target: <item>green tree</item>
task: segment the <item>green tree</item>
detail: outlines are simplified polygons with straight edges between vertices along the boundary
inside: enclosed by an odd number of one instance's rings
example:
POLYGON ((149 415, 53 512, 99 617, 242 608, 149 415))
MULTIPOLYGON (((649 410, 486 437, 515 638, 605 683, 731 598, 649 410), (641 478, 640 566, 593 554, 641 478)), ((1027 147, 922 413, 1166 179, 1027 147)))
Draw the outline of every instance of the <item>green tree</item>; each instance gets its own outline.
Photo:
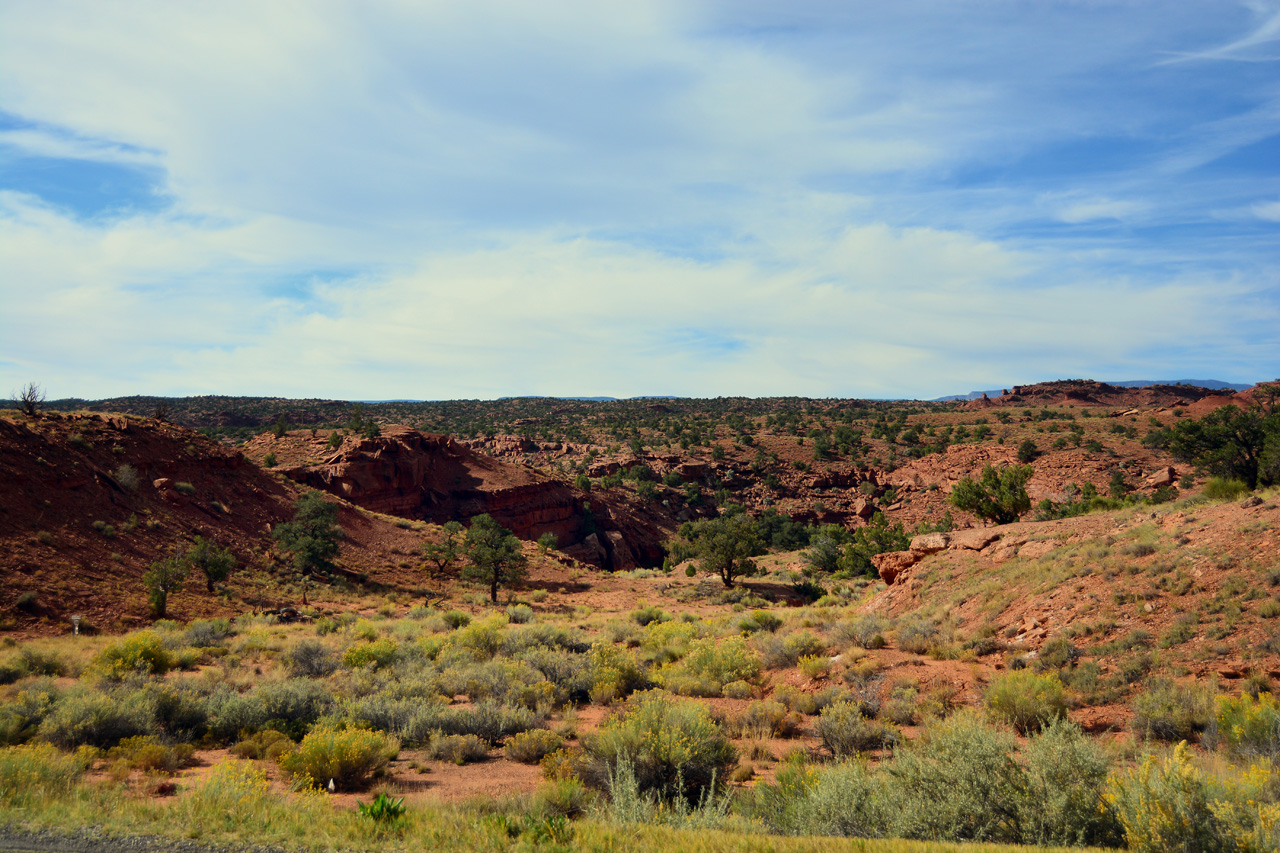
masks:
POLYGON ((905 531, 901 523, 890 525, 883 513, 875 512, 867 525, 859 528, 853 532, 852 541, 846 546, 838 564, 839 570, 853 574, 874 575, 875 571, 871 558, 876 554, 906 550, 911 540, 911 534, 905 531))
POLYGON ((1025 487, 1035 470, 1030 466, 1008 466, 998 470, 988 464, 976 482, 966 477, 960 480, 954 487, 950 497, 951 503, 958 508, 972 513, 980 518, 1004 524, 1016 521, 1020 515, 1030 509, 1030 499, 1025 487))
POLYGON ((236 568, 237 561, 229 549, 220 547, 213 541, 197 536, 183 558, 189 567, 200 570, 205 577, 208 593, 212 594, 216 583, 224 582, 236 568))
POLYGON ((449 521, 442 528, 444 539, 438 543, 427 542, 422 549, 424 557, 435 565, 438 572, 444 573, 459 555, 459 547, 456 535, 463 530, 462 525, 456 521, 449 521))
POLYGON ((275 526, 273 536, 284 551, 290 555, 293 566, 304 579, 304 604, 306 600, 305 584, 313 574, 325 574, 335 569, 334 559, 339 555, 339 543, 344 533, 336 524, 337 506, 326 501, 322 493, 318 491, 309 491, 300 498, 295 505, 295 513, 292 521, 275 526))
POLYGON ((726 587, 732 587, 737 577, 753 575, 757 568, 751 558, 764 553, 765 549, 753 519, 744 512, 739 512, 693 523, 682 526, 682 532, 687 532, 702 570, 718 573, 726 587))
POLYGON ((172 555, 164 559, 153 563, 144 575, 143 581, 148 591, 148 598, 153 616, 159 619, 165 618, 167 614, 167 600, 170 593, 180 591, 187 576, 188 568, 187 561, 180 555, 172 555))
POLYGON ((1034 440, 1027 438, 1019 446, 1017 452, 1017 457, 1019 462, 1025 464, 1032 462, 1041 454, 1034 440))
POLYGON ((502 527, 488 514, 482 514, 474 517, 464 539, 463 550, 470 563, 462 572, 463 578, 489 586, 491 602, 498 604, 498 588, 519 582, 525 575, 526 561, 521 551, 521 543, 511 532, 502 527))
POLYGON ((556 549, 560 543, 558 537, 554 532, 548 531, 540 535, 537 540, 538 547, 541 555, 545 558, 550 550, 556 549))
POLYGON ((1280 482, 1280 412, 1273 407, 1256 406, 1246 410, 1227 404, 1197 420, 1179 422, 1169 429, 1151 431, 1144 439, 1144 444, 1165 450, 1179 460, 1193 464, 1214 476, 1244 481, 1251 489, 1280 482))

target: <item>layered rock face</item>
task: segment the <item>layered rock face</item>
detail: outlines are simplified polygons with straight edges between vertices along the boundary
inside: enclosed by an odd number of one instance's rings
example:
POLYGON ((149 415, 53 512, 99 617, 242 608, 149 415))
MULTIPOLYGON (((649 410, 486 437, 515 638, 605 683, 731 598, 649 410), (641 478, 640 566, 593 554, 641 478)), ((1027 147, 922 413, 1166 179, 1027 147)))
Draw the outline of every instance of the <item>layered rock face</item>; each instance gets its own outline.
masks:
POLYGON ((571 486, 522 466, 475 452, 445 435, 423 433, 406 427, 389 426, 378 437, 347 441, 321 463, 283 469, 294 480, 332 493, 372 511, 437 523, 466 520, 485 512, 521 539, 533 540, 550 531, 557 536, 561 549, 580 560, 611 569, 624 569, 661 560, 661 531, 649 523, 630 524, 626 514, 602 505, 590 511, 583 495, 571 486))

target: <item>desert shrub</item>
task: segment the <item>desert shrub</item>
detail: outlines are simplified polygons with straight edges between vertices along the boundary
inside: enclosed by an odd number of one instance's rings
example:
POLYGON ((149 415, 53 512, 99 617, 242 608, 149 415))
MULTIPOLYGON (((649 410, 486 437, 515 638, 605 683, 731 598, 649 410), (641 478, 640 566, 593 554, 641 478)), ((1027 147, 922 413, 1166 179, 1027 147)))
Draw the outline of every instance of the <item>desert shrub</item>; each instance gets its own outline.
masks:
POLYGON ((179 481, 174 484, 175 490, 184 495, 190 496, 196 494, 196 489, 194 485, 188 482, 179 481))
POLYGON ((23 743, 33 737, 46 716, 52 711, 62 695, 62 691, 50 677, 34 679, 10 701, 0 705, 0 746, 23 743))
POLYGON ((75 757, 63 753, 48 744, 33 744, 0 749, 0 803, 10 807, 27 808, 46 798, 54 797, 68 793, 83 770, 75 757))
POLYGON ((689 695, 715 696, 720 694, 722 686, 728 682, 749 680, 757 676, 760 670, 759 660, 740 637, 725 638, 708 638, 692 642, 686 655, 676 664, 664 668, 657 676, 661 684, 673 692, 689 695))
POLYGON ((225 760, 215 765, 206 779, 195 787, 190 796, 182 802, 182 817, 186 829, 193 833, 220 831, 228 833, 241 833, 248 829, 266 826, 279 819, 284 805, 284 795, 275 792, 265 774, 247 761, 225 760))
POLYGON ((588 701, 592 684, 589 660, 586 655, 552 648, 541 648, 535 647, 522 652, 518 660, 539 671, 546 680, 554 686, 556 703, 588 701))
POLYGON ((780 737, 785 738, 794 737, 800 730, 803 720, 800 714, 788 710, 782 703, 772 700, 752 701, 739 715, 731 719, 731 726, 739 736, 765 738, 780 737))
POLYGON ((847 648, 853 646, 870 649, 883 647, 884 643, 883 633, 888 629, 888 622, 878 614, 865 614, 853 620, 846 620, 836 624, 831 633, 833 643, 839 648, 847 648))
POLYGON ((427 753, 431 758, 450 762, 459 766, 483 760, 487 757, 488 745, 477 736, 470 734, 461 735, 441 735, 431 740, 427 753))
POLYGON ((1236 697, 1218 696, 1215 718, 1218 738, 1233 753, 1244 756, 1265 756, 1274 759, 1280 756, 1280 703, 1272 693, 1260 693, 1256 698, 1246 694, 1236 697))
POLYGON ((798 669, 809 679, 825 678, 830 672, 832 667, 831 659, 825 655, 802 656, 798 662, 798 669))
POLYGON ((253 731, 268 727, 275 728, 295 738, 301 738, 311 725, 335 708, 332 691, 324 685, 305 679, 288 679, 283 681, 263 683, 248 694, 221 694, 210 698, 209 733, 219 742, 233 742, 242 731, 253 731))
POLYGON ((151 733, 152 709, 143 703, 124 701, 118 697, 86 689, 77 689, 64 695, 41 722, 38 732, 40 738, 62 748, 72 748, 84 745, 107 748, 115 745, 124 738, 151 733))
POLYGON ((727 698, 740 700, 750 698, 753 693, 753 689, 750 683, 741 680, 729 682, 721 688, 722 695, 727 698))
POLYGON ((186 645, 197 647, 211 647, 225 645, 226 641, 237 633, 228 619, 221 618, 215 619, 197 620, 190 623, 184 633, 184 641, 186 645))
POLYGON ((535 791, 532 805, 535 813, 548 817, 576 818, 586 814, 596 800, 593 794, 577 777, 550 778, 535 791))
POLYGON ((536 623, 517 626, 506 631, 503 638, 503 653, 513 656, 531 648, 559 649, 581 655, 590 650, 591 645, 579 631, 548 624, 536 623))
POLYGON ((56 652, 46 651, 25 647, 20 650, 14 661, 14 665, 21 677, 48 676, 61 676, 70 674, 70 667, 56 652))
POLYGON ((983 724, 974 714, 959 714, 929 726, 927 735, 906 749, 899 750, 886 768, 896 800, 894 831, 903 837, 919 839, 1018 843, 1022 837, 1017 823, 1025 794, 1025 782, 1022 770, 1012 756, 1016 746, 1012 736, 983 724))
POLYGON ((344 665, 354 668, 373 667, 383 668, 393 663, 398 656, 399 646, 392 640, 384 638, 370 642, 358 642, 348 647, 344 652, 342 658, 344 665))
POLYGON ((307 677, 312 678, 325 677, 337 669, 339 664, 336 654, 325 644, 316 640, 303 639, 296 643, 285 652, 282 659, 291 676, 297 678, 307 677))
POLYGON ((584 748, 597 763, 597 771, 590 781, 602 786, 607 777, 599 771, 615 768, 624 760, 633 768, 639 790, 668 798, 681 797, 695 800, 724 776, 736 759, 735 750, 703 704, 674 698, 663 691, 650 691, 633 697, 626 715, 606 721, 595 734, 584 739, 584 748))
POLYGON ((1128 848, 1139 853, 1167 853, 1172 850, 1200 853, 1225 853, 1239 849, 1214 810, 1208 779, 1191 763, 1185 743, 1179 743, 1167 758, 1162 760, 1149 755, 1135 768, 1118 776, 1112 783, 1108 797, 1124 828, 1128 848))
POLYGON ((590 653, 590 697, 593 702, 605 703, 624 698, 633 692, 648 687, 648 679, 632 651, 604 642, 592 646, 590 653))
POLYGON ((547 755, 564 747, 564 738, 546 729, 533 729, 512 736, 506 743, 503 750, 507 758, 525 764, 537 764, 547 755))
POLYGON ((244 737, 230 748, 230 753, 239 758, 254 760, 267 760, 278 761, 282 755, 293 749, 294 743, 287 735, 272 729, 265 729, 259 732, 244 737))
POLYGON ((744 634, 748 635, 760 631, 774 632, 784 623, 781 618, 766 610, 758 610, 741 620, 738 625, 739 630, 744 634))
POLYGON ((1008 672, 994 681, 985 694, 985 705, 992 716, 1011 725, 1020 733, 1026 734, 1044 727, 1057 718, 1066 715, 1065 689, 1055 674, 1041 675, 1025 670, 1008 672))
POLYGON ((168 682, 150 683, 128 700, 151 707, 154 725, 167 741, 190 742, 203 736, 207 730, 209 715, 209 705, 206 694, 187 681, 172 683, 168 682))
POLYGON ((370 778, 382 772, 399 751, 399 743, 383 733, 358 729, 325 727, 311 730, 295 749, 283 755, 279 765, 301 784, 312 787, 324 787, 330 779, 339 790, 357 790, 367 783, 370 778))
POLYGON ((1166 680, 1158 680, 1151 683, 1146 691, 1134 698, 1132 725, 1135 731, 1148 737, 1169 742, 1194 739, 1209 726, 1213 719, 1213 699, 1208 690, 1195 686, 1185 686, 1166 680))
POLYGON ((171 775, 192 762, 195 748, 188 744, 161 744, 154 736, 131 736, 121 740, 119 744, 108 751, 107 759, 125 767, 144 771, 165 773, 171 775))
POLYGON ((878 837, 884 835, 890 823, 891 798, 884 790, 884 775, 875 773, 862 761, 843 761, 833 765, 815 767, 807 764, 801 753, 779 768, 775 783, 757 783, 745 797, 743 809, 747 816, 762 821, 773 833, 810 836, 878 837))
POLYGON ((647 605, 630 612, 629 617, 641 627, 645 627, 656 622, 665 622, 670 621, 671 616, 660 608, 654 605, 647 605))
POLYGON ((93 669, 107 679, 119 679, 131 674, 162 674, 172 668, 171 654, 165 649, 161 639, 155 631, 142 631, 125 637, 106 646, 94 659, 93 669))
POLYGON ((443 619, 450 629, 457 629, 470 624, 471 620, 471 615, 463 611, 455 610, 448 610, 443 615, 443 619))
POLYGON ((479 663, 470 663, 460 667, 451 667, 441 674, 441 691, 446 695, 464 694, 473 700, 490 699, 500 702, 521 705, 532 708, 542 704, 550 704, 555 698, 555 687, 546 680, 540 671, 527 663, 500 658, 496 658, 479 663))
POLYGON ((895 745, 901 739, 897 729, 890 725, 864 717, 857 703, 850 701, 840 701, 823 709, 815 725, 815 731, 825 747, 837 758, 853 757, 859 753, 895 745))
POLYGON ((498 654, 503 648, 503 630, 507 624, 505 615, 494 615, 484 619, 472 622, 456 630, 452 636, 452 641, 458 648, 469 651, 476 660, 488 659, 498 654))
POLYGON ((490 701, 481 701, 470 709, 457 709, 451 720, 457 734, 474 734, 490 744, 496 744, 504 738, 539 726, 543 719, 534 711, 528 708, 505 705, 490 701))
POLYGON ((825 653, 826 643, 812 631, 801 630, 782 636, 771 634, 762 635, 755 639, 755 644, 760 653, 764 666, 768 668, 783 668, 795 666, 800 658, 825 653))
POLYGON ((534 611, 526 604, 515 604, 507 607, 505 612, 508 619, 511 624, 524 624, 532 622, 535 617, 534 611))
POLYGON ((1080 656, 1080 651, 1065 637, 1055 637, 1044 644, 1037 655, 1035 668, 1040 672, 1058 671, 1073 666, 1080 656))
POLYGON ((1244 481, 1214 476, 1210 478, 1205 484, 1201 495, 1211 500, 1221 500, 1225 501, 1234 500, 1249 492, 1249 487, 1244 481))
POLYGON ((1106 801, 1110 762, 1101 747, 1065 718, 1058 718, 1032 738, 1024 754, 1026 793, 1018 819, 1023 844, 1077 846, 1120 847, 1123 840, 1122 828, 1115 812, 1106 801))
POLYGON ((937 625, 929 620, 917 617, 911 617, 901 621, 897 628, 897 641, 899 649, 916 654, 926 654, 935 648, 941 640, 940 631, 937 625))
POLYGON ((118 466, 114 472, 114 477, 121 487, 128 491, 133 492, 137 491, 140 485, 140 477, 136 469, 127 462, 118 466))

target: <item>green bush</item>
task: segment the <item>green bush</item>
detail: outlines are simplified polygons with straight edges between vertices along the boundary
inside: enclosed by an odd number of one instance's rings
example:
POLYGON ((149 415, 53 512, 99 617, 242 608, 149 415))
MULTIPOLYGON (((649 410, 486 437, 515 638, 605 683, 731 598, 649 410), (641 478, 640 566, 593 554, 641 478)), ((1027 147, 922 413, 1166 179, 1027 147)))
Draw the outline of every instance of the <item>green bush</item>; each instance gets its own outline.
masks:
POLYGON ((1139 766, 1113 780, 1108 798, 1124 828, 1128 848, 1139 853, 1167 853, 1172 850, 1200 853, 1225 853, 1241 849, 1234 841, 1215 811, 1208 780, 1192 763, 1185 743, 1179 743, 1168 758, 1161 760, 1149 754, 1139 766))
POLYGON ((339 662, 334 652, 325 644, 316 640, 303 639, 296 643, 281 657, 291 676, 318 678, 327 676, 338 668, 339 662))
POLYGON ((660 608, 654 605, 647 605, 633 611, 629 614, 629 618, 636 622, 641 627, 645 627, 656 622, 668 622, 672 617, 660 608))
POLYGON ((69 792, 82 771, 81 763, 74 757, 66 754, 47 744, 33 744, 0 749, 0 802, 7 806, 22 809, 36 805, 46 798, 58 797, 69 792))
POLYGON ((41 723, 38 731, 40 738, 62 748, 73 748, 84 744, 107 749, 125 738, 152 733, 152 709, 145 704, 126 700, 82 688, 68 693, 61 698, 41 723))
POLYGON ((301 784, 313 787, 324 787, 332 779, 336 788, 342 790, 358 790, 374 776, 382 772, 399 751, 399 742, 382 733, 358 729, 325 727, 312 730, 295 749, 283 755, 279 765, 301 784))
POLYGON ((62 696, 62 691, 50 677, 42 677, 31 682, 10 701, 0 705, 0 746, 24 743, 34 736, 43 721, 53 709, 62 696))
POLYGON ((885 791, 885 776, 872 770, 866 763, 859 761, 843 761, 832 765, 813 767, 800 754, 779 768, 774 783, 758 783, 751 788, 744 799, 743 809, 747 816, 762 821, 772 832, 795 836, 881 837, 889 830, 893 808, 892 795, 885 791))
POLYGON ((266 729, 251 735, 248 735, 230 748, 229 752, 236 757, 251 760, 260 760, 264 759, 278 761, 281 756, 294 748, 294 743, 287 735, 272 729, 266 729))
POLYGON ((1249 492, 1251 488, 1242 480, 1219 477, 1211 477, 1205 484, 1202 494, 1208 499, 1227 501, 1234 500, 1249 492))
POLYGON ((648 686, 648 679, 633 652, 603 641, 592 646, 590 654, 591 701, 604 704, 627 696, 648 686))
POLYGON ((508 619, 511 624, 524 624, 532 622, 535 618, 535 614, 531 607, 526 604, 516 604, 507 607, 505 612, 508 619))
POLYGON ((189 744, 161 744, 155 737, 147 735, 130 737, 121 740, 119 745, 110 749, 107 758, 126 767, 144 771, 165 773, 171 775, 191 763, 194 755, 194 748, 189 744))
POLYGON ((665 668, 657 674, 659 682, 673 692, 690 695, 717 696, 725 683, 739 681, 747 681, 756 677, 760 671, 759 659, 740 636, 727 638, 709 638, 692 641, 686 654, 679 662, 665 668))
POLYGON ((533 729, 510 737, 504 747, 504 754, 511 760, 525 764, 537 764, 547 755, 564 747, 564 738, 546 729, 533 729))
POLYGON ((1106 799, 1109 776, 1109 761, 1101 746, 1082 732, 1079 727, 1060 717, 1031 739, 1024 754, 1026 787, 1026 796, 1020 809, 1018 820, 1021 830, 1021 843, 1038 845, 1118 847, 1123 843, 1123 832, 1117 816, 1106 799))
POLYGON ((677 699, 662 691, 650 691, 632 697, 626 715, 605 721, 595 734, 584 738, 584 748, 596 762, 596 772, 587 780, 603 788, 612 769, 625 760, 633 768, 639 791, 652 792, 666 798, 682 797, 695 801, 723 778, 736 759, 735 749, 702 703, 677 699))
POLYGON ((369 667, 385 668, 396 660, 399 650, 398 645, 390 639, 384 638, 370 642, 361 642, 351 645, 344 651, 342 660, 345 665, 354 669, 369 667))
POLYGON ((1165 679, 1151 682, 1147 691, 1135 697, 1133 704, 1134 715, 1132 725, 1135 731, 1145 736, 1169 742, 1194 739, 1208 727, 1213 718, 1213 698, 1208 690, 1195 686, 1184 686, 1165 679))
POLYGON ((428 751, 430 757, 437 760, 447 761, 459 766, 483 760, 487 757, 488 745, 477 736, 470 734, 460 735, 441 735, 432 739, 428 751))
POLYGON ((781 618, 766 610, 760 610, 754 612, 739 622, 738 628, 744 634, 750 634, 760 631, 774 632, 784 623, 781 618))
POLYGON ((1280 757, 1280 703, 1272 693, 1261 693, 1255 698, 1247 694, 1236 697, 1219 696, 1217 700, 1216 717, 1218 738, 1235 754, 1249 757, 1264 756, 1273 759, 1280 757))
POLYGON ((928 727, 927 736, 897 752, 885 770, 891 780, 888 784, 895 796, 894 834, 917 839, 1017 843, 1022 839, 1017 817, 1024 806, 1026 786, 1023 771, 1013 757, 1017 746, 1012 736, 983 724, 974 714, 961 713, 928 727))
POLYGON ((471 623, 471 615, 461 610, 448 610, 443 615, 443 619, 450 629, 455 629, 463 627, 471 623))
POLYGON ((94 659, 93 669, 107 679, 119 679, 131 674, 160 675, 172 668, 172 657, 165 648, 159 635, 149 630, 129 635, 106 646, 94 659))
POLYGON ((222 618, 203 620, 197 620, 190 623, 185 631, 184 640, 187 645, 195 647, 208 647, 223 646, 228 639, 236 635, 236 631, 228 619, 222 618))
POLYGON ((985 705, 992 716, 1013 726, 1019 733, 1026 734, 1040 729, 1066 713, 1065 688, 1055 674, 1041 675, 1027 670, 1011 671, 995 680, 985 694, 985 705))
POLYGON ((896 744, 900 739, 899 731, 892 726, 863 716, 858 702, 840 701, 823 708, 815 726, 815 731, 825 747, 837 758, 851 758, 862 752, 879 749, 896 744))

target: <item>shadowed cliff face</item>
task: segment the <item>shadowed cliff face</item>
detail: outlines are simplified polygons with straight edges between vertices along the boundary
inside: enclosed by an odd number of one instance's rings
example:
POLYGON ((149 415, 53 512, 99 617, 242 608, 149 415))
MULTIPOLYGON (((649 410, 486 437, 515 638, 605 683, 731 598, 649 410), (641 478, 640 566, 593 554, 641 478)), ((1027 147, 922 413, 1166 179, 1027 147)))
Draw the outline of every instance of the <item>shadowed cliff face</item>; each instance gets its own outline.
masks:
POLYGON ((422 433, 406 427, 390 426, 376 438, 348 439, 321 463, 282 468, 284 473, 295 481, 330 492, 372 511, 440 524, 453 520, 466 522, 479 513, 487 513, 521 539, 533 540, 550 531, 558 537, 561 549, 583 561, 617 570, 661 562, 662 525, 660 519, 642 519, 596 500, 594 510, 575 487, 520 466, 480 454, 444 435, 422 433))

